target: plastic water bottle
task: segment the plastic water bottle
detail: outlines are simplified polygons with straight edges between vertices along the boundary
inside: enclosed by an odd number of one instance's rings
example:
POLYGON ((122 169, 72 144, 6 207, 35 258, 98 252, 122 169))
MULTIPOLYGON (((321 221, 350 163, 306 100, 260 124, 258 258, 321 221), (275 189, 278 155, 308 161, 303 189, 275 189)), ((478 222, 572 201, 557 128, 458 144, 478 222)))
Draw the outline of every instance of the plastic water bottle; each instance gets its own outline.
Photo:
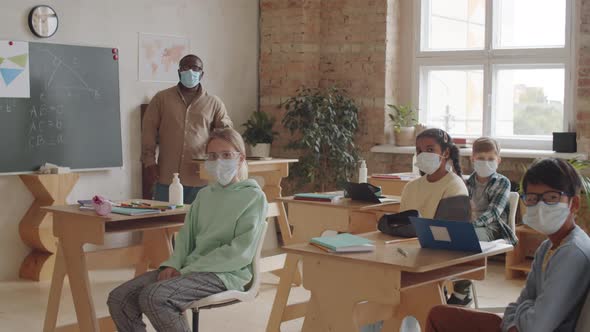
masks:
POLYGON ((412 160, 412 173, 416 175, 420 175, 420 172, 418 167, 417 166, 417 158, 416 154, 414 154, 412 160))
POLYGON ((173 173, 173 178, 172 182, 169 187, 169 203, 172 205, 183 205, 183 187, 180 181, 179 177, 179 173, 173 173))
POLYGON ((367 169, 365 160, 361 160, 361 164, 359 170, 359 178, 358 183, 367 183, 367 169))

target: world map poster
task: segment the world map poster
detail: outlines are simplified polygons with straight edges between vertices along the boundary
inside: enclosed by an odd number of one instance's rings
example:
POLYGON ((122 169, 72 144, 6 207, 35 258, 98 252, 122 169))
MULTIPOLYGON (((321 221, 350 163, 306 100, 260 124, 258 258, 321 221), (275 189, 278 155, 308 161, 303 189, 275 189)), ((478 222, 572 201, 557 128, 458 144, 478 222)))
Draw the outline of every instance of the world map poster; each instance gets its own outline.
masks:
POLYGON ((18 41, 0 40, 0 98, 30 98, 29 58, 29 46, 27 42, 18 41))
POLYGON ((166 82, 178 82, 178 72, 177 74, 179 60, 185 55, 189 53, 189 39, 182 37, 139 33, 138 66, 138 80, 143 81, 166 82))

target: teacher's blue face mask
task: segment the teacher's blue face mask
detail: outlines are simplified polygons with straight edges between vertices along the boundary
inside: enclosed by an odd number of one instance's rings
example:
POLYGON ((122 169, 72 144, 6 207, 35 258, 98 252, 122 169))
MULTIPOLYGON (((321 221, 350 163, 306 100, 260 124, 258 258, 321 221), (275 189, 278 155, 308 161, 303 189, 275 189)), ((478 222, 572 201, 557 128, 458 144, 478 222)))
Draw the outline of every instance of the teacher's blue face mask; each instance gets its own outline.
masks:
POLYGON ((200 82, 201 72, 197 71, 190 70, 180 71, 180 80, 181 84, 188 88, 193 88, 197 86, 200 82))

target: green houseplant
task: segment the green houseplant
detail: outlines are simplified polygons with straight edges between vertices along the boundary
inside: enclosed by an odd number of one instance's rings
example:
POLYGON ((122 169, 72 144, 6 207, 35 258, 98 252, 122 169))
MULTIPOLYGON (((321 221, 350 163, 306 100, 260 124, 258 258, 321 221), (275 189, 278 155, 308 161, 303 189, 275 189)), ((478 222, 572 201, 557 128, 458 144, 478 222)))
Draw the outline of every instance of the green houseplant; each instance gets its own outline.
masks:
POLYGON ((395 144, 399 146, 413 146, 415 143, 415 128, 414 126, 418 124, 416 110, 410 105, 400 105, 388 104, 388 111, 387 113, 394 130, 395 144))
POLYGON ((270 147, 275 137, 278 133, 272 130, 276 119, 269 116, 267 113, 258 110, 254 112, 243 126, 247 128, 242 135, 246 144, 249 146, 249 156, 258 157, 268 157, 270 154, 270 147))
POLYGON ((344 90, 333 87, 324 89, 299 88, 297 95, 286 100, 281 105, 286 111, 282 124, 294 136, 287 145, 287 149, 295 149, 301 152, 299 160, 292 169, 292 175, 298 179, 297 185, 311 184, 315 190, 325 191, 328 185, 340 184, 348 180, 354 172, 359 158, 354 139, 358 129, 358 108, 352 99, 347 96, 344 90))

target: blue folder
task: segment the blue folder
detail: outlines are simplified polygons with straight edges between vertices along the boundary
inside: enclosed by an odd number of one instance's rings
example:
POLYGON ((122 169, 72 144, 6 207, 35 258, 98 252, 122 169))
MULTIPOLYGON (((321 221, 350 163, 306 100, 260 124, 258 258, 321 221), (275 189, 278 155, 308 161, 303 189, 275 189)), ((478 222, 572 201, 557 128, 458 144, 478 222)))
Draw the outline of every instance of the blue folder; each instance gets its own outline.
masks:
POLYGON ((468 222, 463 222, 440 220, 430 219, 415 217, 408 217, 415 228, 418 239, 422 248, 449 250, 481 253, 482 249, 473 225, 468 222))

